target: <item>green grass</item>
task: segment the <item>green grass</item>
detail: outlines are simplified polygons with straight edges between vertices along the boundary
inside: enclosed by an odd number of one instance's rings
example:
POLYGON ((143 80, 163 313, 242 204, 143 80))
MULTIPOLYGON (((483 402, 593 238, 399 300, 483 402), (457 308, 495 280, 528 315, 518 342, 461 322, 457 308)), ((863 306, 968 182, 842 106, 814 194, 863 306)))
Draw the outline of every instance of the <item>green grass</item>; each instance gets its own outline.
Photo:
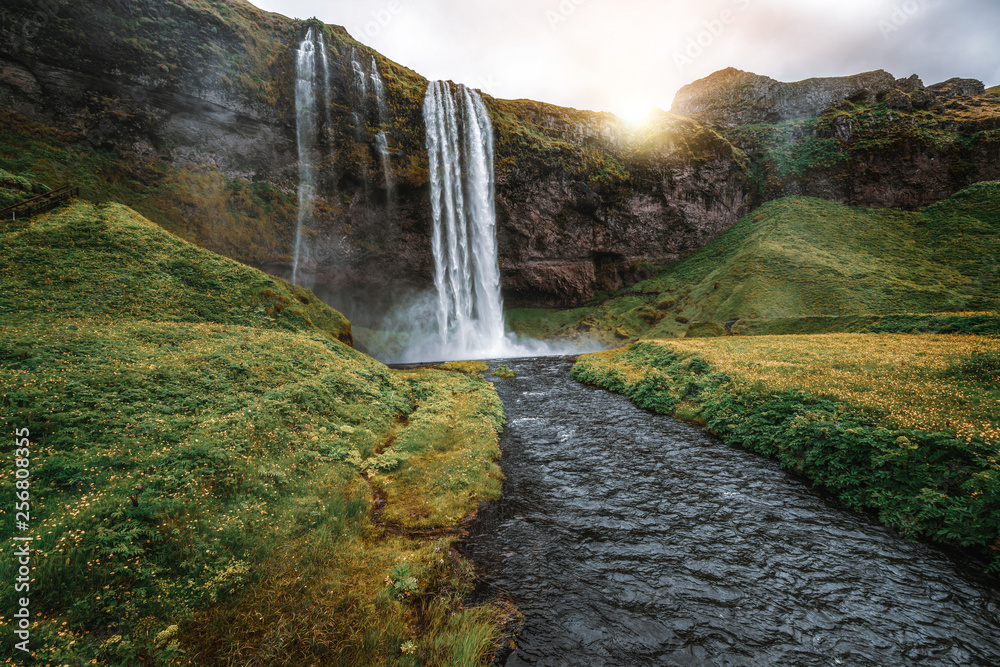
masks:
MULTIPOLYGON (((439 370, 393 371, 348 346, 350 324, 308 292, 177 239, 123 206, 80 202, 43 217, 0 227, 0 312, 0 421, 7 432, 26 427, 31 433, 31 533, 34 537, 31 644, 36 662, 113 664, 342 664, 409 665, 447 654, 482 661, 495 642, 495 628, 505 613, 490 604, 467 608, 461 600, 471 589, 471 568, 454 550, 451 534, 398 535, 371 521, 373 484, 388 498, 381 515, 398 530, 446 528, 475 511, 480 501, 499 497, 498 436, 504 413, 494 391, 482 377, 439 370), (415 581, 403 591, 386 579, 403 564, 415 581), (429 513, 409 512, 419 502, 429 513)), ((13 511, 1 509, 0 536, 6 543, 15 532, 13 511)), ((0 570, 11 577, 15 563, 8 548, 0 559, 0 570)), ((13 586, 0 593, 3 609, 15 609, 13 586)), ((12 498, 14 479, 5 475, 2 495, 12 498)), ((0 655, 14 656, 11 641, 0 655)))
POLYGON ((208 322, 300 331, 315 329, 347 343, 351 341, 350 322, 318 300, 312 292, 195 246, 168 233, 121 204, 97 205, 79 202, 37 221, 0 221, 0 230, 4 230, 0 272, 5 288, 0 310, 9 318, 124 318, 160 321, 208 322))
MULTIPOLYGON (((826 318, 826 325, 852 326, 849 318, 896 315, 895 326, 903 326, 903 313, 996 313, 1000 308, 1000 182, 983 182, 965 189, 952 197, 918 212, 857 208, 817 199, 796 197, 769 202, 747 216, 714 241, 683 260, 660 270, 658 275, 581 309, 554 313, 550 311, 519 311, 507 316, 513 330, 560 337, 596 332, 622 340, 687 336, 703 324, 740 320, 735 330, 765 332, 756 323, 766 321, 826 318)), ((872 317, 865 327, 884 319, 872 317)))
POLYGON ((986 94, 994 96, 1000 96, 1000 85, 986 89, 986 94))
POLYGON ((638 406, 697 422, 727 441, 775 459, 784 467, 835 493, 849 508, 876 511, 881 521, 907 537, 978 549, 989 559, 988 569, 1000 574, 1000 425, 995 407, 1000 397, 1000 341, 977 336, 843 335, 792 336, 640 342, 621 350, 582 356, 572 370, 575 379, 629 395, 638 406))

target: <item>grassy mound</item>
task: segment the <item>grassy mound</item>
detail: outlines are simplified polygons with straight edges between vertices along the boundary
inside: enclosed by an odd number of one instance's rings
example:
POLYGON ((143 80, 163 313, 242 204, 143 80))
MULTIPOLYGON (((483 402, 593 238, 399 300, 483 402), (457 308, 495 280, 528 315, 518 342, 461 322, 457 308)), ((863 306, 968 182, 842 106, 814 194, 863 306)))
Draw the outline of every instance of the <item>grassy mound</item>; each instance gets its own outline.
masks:
POLYGON ((0 276, 6 288, 0 311, 17 319, 67 317, 81 318, 104 317, 168 321, 207 322, 297 331, 316 330, 348 344, 352 341, 349 321, 317 299, 312 292, 187 243, 149 222, 127 207, 116 204, 98 207, 81 202, 37 221, 0 222, 3 252, 0 258, 0 276))
MULTIPOLYGON (((443 370, 393 371, 341 342, 350 332, 347 321, 297 288, 173 238, 124 207, 81 204, 0 232, 3 323, 0 327, 0 420, 5 430, 30 429, 30 531, 17 530, 12 511, 3 514, 1 539, 32 535, 31 646, 37 662, 114 664, 481 664, 491 651, 499 612, 492 605, 466 608, 461 599, 470 587, 470 568, 453 549, 455 523, 500 492, 497 443, 503 408, 488 382, 477 376, 443 370), (374 488, 386 502, 375 513, 374 488)), ((6 547, 0 563, 12 579, 15 559, 6 547)), ((0 594, 5 609, 16 609, 11 585, 0 594)), ((13 497, 14 476, 4 476, 3 495, 13 497)), ((2 656, 21 654, 7 641, 2 656)))
POLYGON ((556 314, 545 311, 519 311, 510 322, 514 331, 565 336, 592 332, 603 333, 608 341, 685 336, 704 322, 753 321, 779 318, 836 317, 911 313, 1000 312, 1000 182, 981 182, 942 202, 915 213, 876 209, 855 208, 818 199, 793 197, 769 202, 747 216, 712 243, 649 279, 587 308, 556 314))
POLYGON ((701 423, 725 440, 776 459, 785 467, 836 493, 850 508, 877 510, 880 520, 910 538, 925 538, 951 545, 982 548, 990 557, 989 569, 1000 573, 1000 425, 995 407, 1000 396, 1000 342, 991 338, 958 336, 865 335, 823 335, 638 342, 628 349, 582 356, 572 370, 575 379, 627 394, 640 406, 701 423))

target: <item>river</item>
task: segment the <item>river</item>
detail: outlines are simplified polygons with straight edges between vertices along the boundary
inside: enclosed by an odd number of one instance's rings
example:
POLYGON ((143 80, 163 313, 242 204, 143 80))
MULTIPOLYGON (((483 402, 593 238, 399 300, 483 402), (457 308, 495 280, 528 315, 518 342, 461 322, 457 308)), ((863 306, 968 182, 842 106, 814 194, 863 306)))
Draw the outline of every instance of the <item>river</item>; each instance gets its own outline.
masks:
POLYGON ((570 378, 571 358, 504 360, 519 376, 494 380, 509 418, 502 440, 505 498, 482 513, 482 527, 462 548, 485 574, 490 590, 508 592, 525 616, 525 625, 506 666, 673 665, 979 665, 1000 666, 1000 586, 980 576, 972 563, 928 545, 909 543, 868 517, 851 512, 759 456, 725 444, 690 425, 636 408, 627 398, 580 384, 570 378))

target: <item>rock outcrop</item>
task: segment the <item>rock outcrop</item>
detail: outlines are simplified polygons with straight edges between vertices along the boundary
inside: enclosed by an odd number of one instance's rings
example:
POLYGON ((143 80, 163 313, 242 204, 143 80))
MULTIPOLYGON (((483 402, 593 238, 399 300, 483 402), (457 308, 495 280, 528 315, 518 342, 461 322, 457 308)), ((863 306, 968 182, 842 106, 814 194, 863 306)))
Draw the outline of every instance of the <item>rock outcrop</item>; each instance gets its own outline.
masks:
POLYGON ((671 110, 675 113, 694 117, 716 126, 727 127, 760 123, 776 123, 793 119, 817 116, 836 104, 846 100, 871 103, 895 87, 896 81, 892 75, 882 70, 844 77, 815 78, 793 83, 780 82, 771 78, 732 68, 727 68, 681 88, 676 95, 671 110))
POLYGON ((765 123, 772 124, 797 119, 815 117, 844 103, 865 104, 884 102, 891 108, 899 110, 927 109, 955 98, 968 98, 985 94, 985 86, 979 80, 955 78, 926 87, 916 74, 899 80, 882 70, 842 77, 814 78, 792 83, 779 82, 771 78, 732 68, 727 68, 681 88, 676 95, 671 110, 675 113, 692 117, 718 128, 731 128, 743 125, 765 123))

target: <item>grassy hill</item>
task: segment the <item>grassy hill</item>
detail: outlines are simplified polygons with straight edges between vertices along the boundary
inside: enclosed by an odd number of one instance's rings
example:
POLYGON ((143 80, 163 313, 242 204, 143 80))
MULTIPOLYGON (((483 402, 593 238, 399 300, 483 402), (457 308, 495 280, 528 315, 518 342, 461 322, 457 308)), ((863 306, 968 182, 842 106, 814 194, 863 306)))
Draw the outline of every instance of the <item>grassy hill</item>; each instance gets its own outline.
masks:
POLYGON ((202 322, 299 331, 314 330, 346 343, 351 344, 350 323, 339 313, 327 307, 307 290, 197 247, 166 232, 123 205, 100 206, 79 201, 70 208, 37 221, 2 221, 4 253, 0 260, 0 277, 6 289, 0 310, 10 318, 126 318, 156 321, 202 322))
MULTIPOLYGON (((504 412, 490 384, 474 374, 437 370, 393 371, 350 347, 350 323, 302 289, 179 240, 124 206, 81 203, 27 222, 0 222, 0 421, 5 432, 30 430, 30 529, 17 527, 10 507, 0 513, 0 539, 9 546, 13 535, 32 535, 31 648, 38 664, 368 664, 372 665, 479 664, 489 654, 499 613, 494 606, 463 607, 470 567, 452 549, 457 522, 500 492, 497 437, 504 412), (386 500, 379 514, 373 514, 375 493, 386 500)), ((8 547, 0 554, 0 568, 12 581, 16 561, 8 547)), ((13 585, 0 593, 4 610, 17 609, 13 585)), ((14 476, 4 475, 3 497, 14 498, 14 476)), ((5 641, 0 657, 21 655, 5 641)))
POLYGON ((770 202, 751 213, 713 242, 678 263, 664 268, 653 278, 612 295, 588 307, 556 314, 544 311, 512 311, 507 319, 514 330, 532 335, 569 336, 591 333, 612 340, 721 334, 723 322, 738 320, 749 329, 771 319, 976 311, 997 312, 1000 305, 1000 182, 978 183, 937 204, 918 212, 857 208, 812 198, 793 197, 770 202))

